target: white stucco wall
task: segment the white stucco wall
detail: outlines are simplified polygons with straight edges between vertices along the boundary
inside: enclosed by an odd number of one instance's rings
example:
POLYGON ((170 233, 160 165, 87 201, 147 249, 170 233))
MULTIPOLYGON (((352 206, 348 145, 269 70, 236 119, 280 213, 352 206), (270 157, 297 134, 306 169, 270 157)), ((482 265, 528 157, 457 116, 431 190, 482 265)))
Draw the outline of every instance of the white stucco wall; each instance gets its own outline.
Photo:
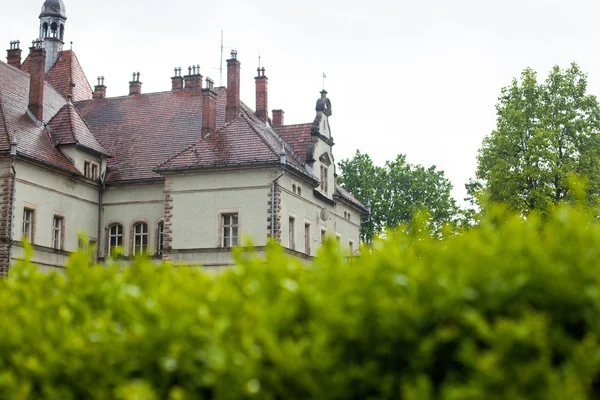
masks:
POLYGON ((268 194, 270 193, 272 175, 276 173, 275 169, 262 168, 254 169, 206 172, 174 176, 172 188, 173 204, 173 217, 172 221, 173 239, 172 245, 173 249, 207 249, 221 247, 219 242, 221 222, 220 213, 238 212, 239 216, 239 226, 241 234, 241 240, 249 239, 257 246, 264 246, 267 241, 268 194))
POLYGON ((282 232, 282 245, 288 248, 292 248, 289 235, 290 217, 295 219, 295 250, 306 254, 305 241, 305 224, 310 223, 310 238, 311 246, 309 255, 314 256, 321 245, 321 230, 326 230, 328 236, 335 237, 339 234, 341 250, 346 252, 349 248, 349 241, 353 242, 355 251, 358 247, 358 242, 360 231, 360 212, 338 201, 335 205, 318 198, 314 195, 313 186, 287 173, 278 182, 281 188, 282 202, 281 214, 282 232), (325 222, 320 218, 322 208, 329 209, 329 217, 325 222), (300 195, 293 192, 292 185, 297 185, 301 185, 302 190, 300 195), (344 217, 344 212, 350 213, 350 219, 344 217))
POLYGON ((151 183, 107 186, 103 194, 103 217, 101 245, 101 256, 105 256, 107 247, 107 231, 109 226, 114 223, 119 223, 123 225, 123 248, 125 256, 131 254, 132 225, 138 221, 144 221, 148 223, 149 231, 149 242, 148 247, 150 256, 156 254, 157 246, 157 225, 163 219, 164 211, 164 182, 151 183))
MULTIPOLYGON (((93 183, 26 162, 17 160, 15 166, 16 178, 15 206, 13 239, 20 242, 23 238, 23 214, 24 208, 34 209, 34 224, 33 243, 36 247, 33 261, 41 265, 63 267, 66 253, 77 249, 78 243, 78 234, 83 232, 92 240, 97 240, 98 188, 93 183), (53 220, 55 215, 64 217, 64 239, 63 252, 53 249, 53 220)), ((22 256, 21 247, 15 246, 13 253, 13 258, 18 258, 22 256)))

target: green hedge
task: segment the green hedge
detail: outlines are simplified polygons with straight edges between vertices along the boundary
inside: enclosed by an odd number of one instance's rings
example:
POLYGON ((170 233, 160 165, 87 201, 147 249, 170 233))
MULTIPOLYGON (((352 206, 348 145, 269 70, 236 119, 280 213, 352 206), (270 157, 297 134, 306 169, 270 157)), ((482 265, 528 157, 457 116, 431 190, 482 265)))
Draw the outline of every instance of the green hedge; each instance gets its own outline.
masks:
POLYGON ((280 248, 271 246, 266 263, 244 252, 238 253, 238 267, 219 275, 165 265, 157 267, 142 259, 120 273, 117 267, 87 266, 88 254, 80 253, 71 258, 65 276, 39 273, 30 264, 14 267, 8 280, 0 282, 0 399, 301 399, 583 399, 600 398, 600 225, 585 212, 562 208, 548 221, 511 219, 506 222, 484 221, 479 228, 441 239, 430 238, 416 223, 408 232, 391 235, 348 263, 330 242, 311 265, 303 266, 283 254, 280 248))

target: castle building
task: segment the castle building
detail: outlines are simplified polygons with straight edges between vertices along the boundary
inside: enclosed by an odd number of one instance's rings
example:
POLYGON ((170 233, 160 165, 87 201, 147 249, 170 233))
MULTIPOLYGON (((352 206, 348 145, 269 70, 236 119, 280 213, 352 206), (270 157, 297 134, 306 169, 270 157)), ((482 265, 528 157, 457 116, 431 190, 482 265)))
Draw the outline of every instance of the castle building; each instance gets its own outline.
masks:
POLYGON ((368 209, 336 183, 332 133, 328 122, 333 110, 324 90, 317 101, 315 121, 297 125, 284 125, 284 110, 268 110, 268 79, 263 68, 257 69, 255 111, 240 100, 240 62, 234 50, 227 62, 227 87, 215 87, 212 80, 201 75, 199 66, 190 66, 185 75, 176 68, 168 92, 143 93, 139 73, 133 73, 127 96, 109 98, 103 76, 92 89, 74 52, 63 49, 67 17, 63 0, 45 0, 40 16, 39 39, 33 42, 24 61, 19 40, 10 42, 6 63, 0 61, 0 276, 7 276, 11 263, 24 257, 23 241, 27 238, 34 248, 33 262, 46 269, 63 268, 69 254, 80 246, 79 233, 85 233, 96 249, 100 262, 119 247, 126 258, 142 254, 179 264, 221 267, 232 264, 232 249, 248 237, 260 254, 272 237, 292 255, 310 260, 327 235, 335 236, 342 247, 351 253, 358 247, 361 217, 368 209))

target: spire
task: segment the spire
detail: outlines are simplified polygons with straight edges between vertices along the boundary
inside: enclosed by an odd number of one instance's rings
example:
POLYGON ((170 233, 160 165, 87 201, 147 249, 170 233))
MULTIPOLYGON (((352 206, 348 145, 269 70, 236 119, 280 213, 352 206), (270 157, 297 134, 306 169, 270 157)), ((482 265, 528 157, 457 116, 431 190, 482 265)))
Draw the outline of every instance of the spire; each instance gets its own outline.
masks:
POLYGON ((66 9, 62 0, 46 0, 43 4, 39 18, 40 20, 40 39, 44 41, 44 47, 46 51, 46 57, 45 72, 47 73, 50 69, 57 61, 63 49, 65 25, 67 18, 66 13, 66 9))

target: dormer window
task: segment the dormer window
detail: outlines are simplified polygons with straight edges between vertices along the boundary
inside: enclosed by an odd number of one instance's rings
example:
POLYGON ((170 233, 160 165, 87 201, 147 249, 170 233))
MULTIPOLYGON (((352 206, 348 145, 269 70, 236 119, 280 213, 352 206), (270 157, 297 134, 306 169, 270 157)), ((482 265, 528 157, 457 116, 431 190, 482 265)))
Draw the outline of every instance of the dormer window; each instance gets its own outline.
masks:
POLYGON ((89 179, 96 180, 99 178, 99 165, 96 163, 89 161, 85 160, 87 161, 84 161, 84 176, 89 179))

